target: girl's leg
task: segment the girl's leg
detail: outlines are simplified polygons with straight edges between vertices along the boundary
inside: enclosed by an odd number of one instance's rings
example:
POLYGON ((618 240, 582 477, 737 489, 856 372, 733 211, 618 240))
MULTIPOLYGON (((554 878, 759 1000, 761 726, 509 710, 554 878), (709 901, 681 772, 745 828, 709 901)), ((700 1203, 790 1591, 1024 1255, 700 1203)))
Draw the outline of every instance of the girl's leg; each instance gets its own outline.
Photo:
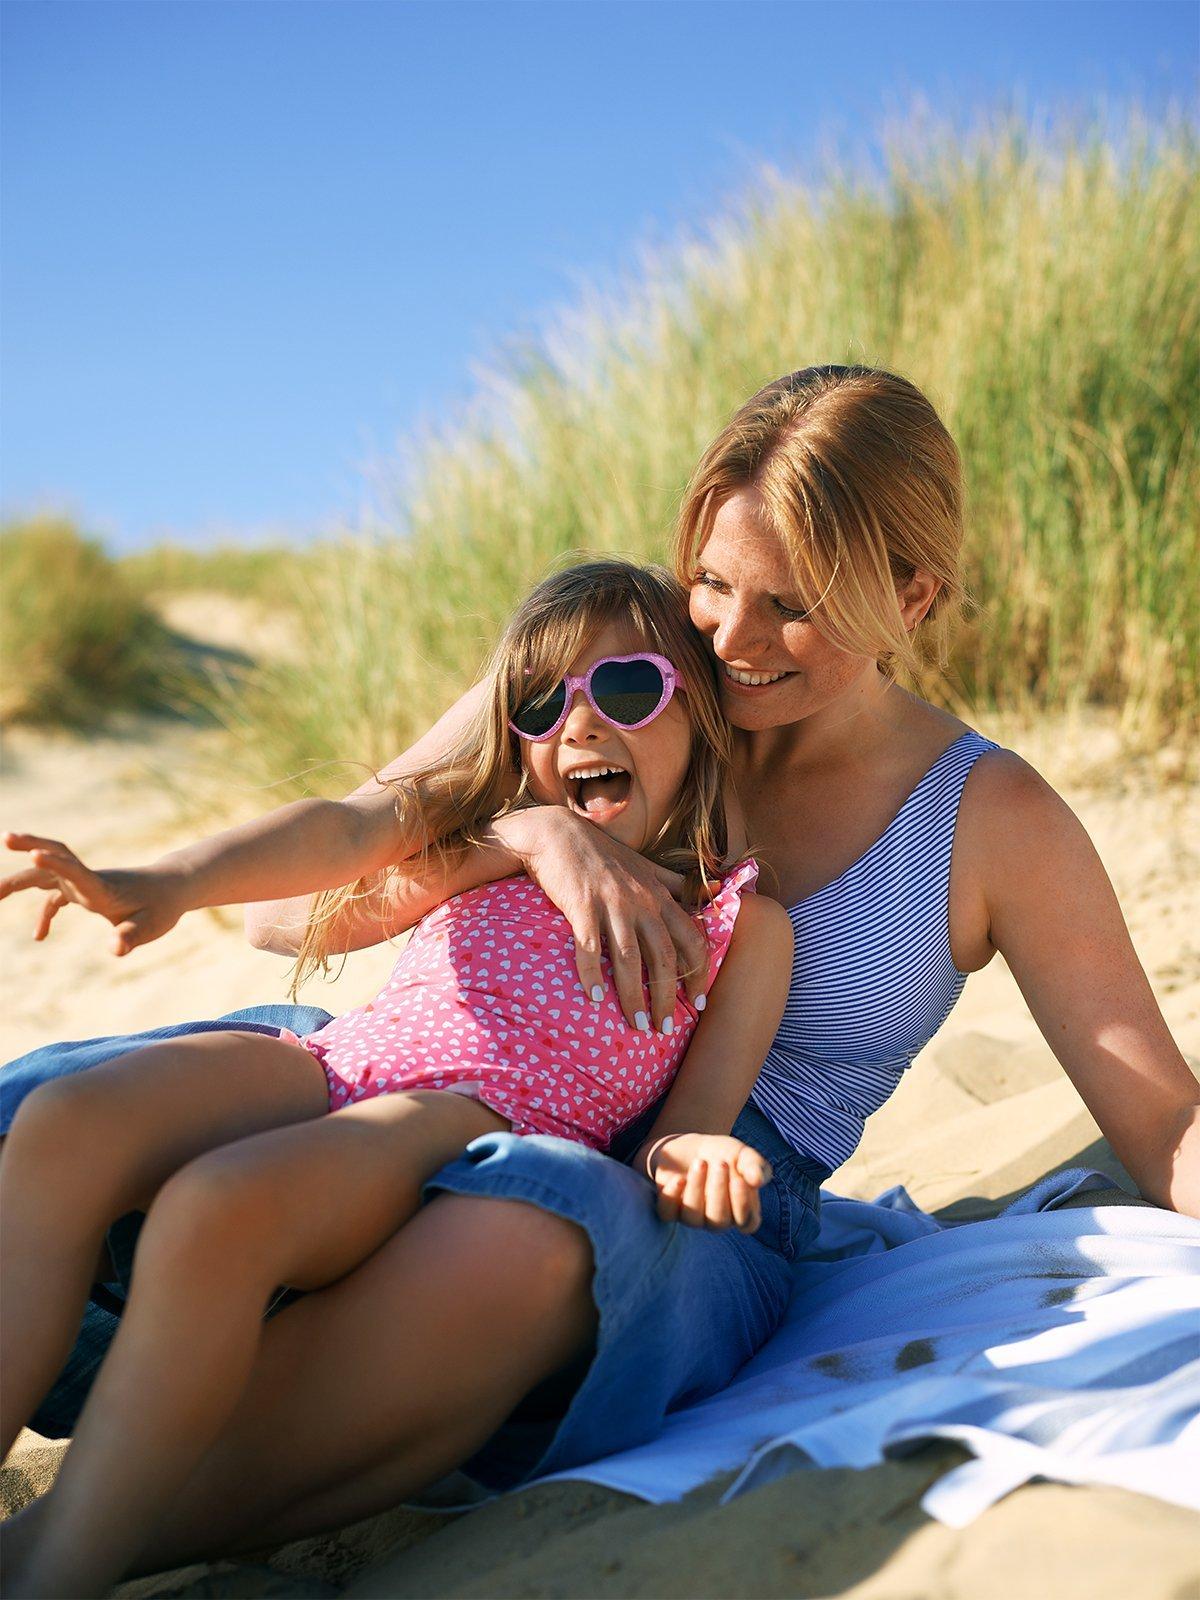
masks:
POLYGON ((75 1076, 53 1080, 32 1091, 17 1112, 0 1165, 0 1284, 0 1459, 61 1369, 78 1329, 106 1229, 120 1215, 143 1206, 169 1176, 194 1157, 230 1140, 328 1112, 328 1088, 322 1068, 309 1052, 266 1035, 216 1032, 149 1046, 75 1076))
POLYGON ((505 1118, 462 1096, 433 1092, 387 1096, 354 1105, 311 1125, 270 1132, 207 1154, 166 1183, 152 1206, 138 1247, 131 1295, 117 1335, 77 1428, 75 1439, 44 1510, 40 1538, 28 1568, 11 1572, 21 1595, 99 1594, 133 1561, 227 1422, 246 1386, 262 1334, 262 1312, 271 1290, 282 1282, 305 1289, 327 1285, 358 1265, 416 1211, 421 1184, 479 1134, 508 1128, 505 1118))

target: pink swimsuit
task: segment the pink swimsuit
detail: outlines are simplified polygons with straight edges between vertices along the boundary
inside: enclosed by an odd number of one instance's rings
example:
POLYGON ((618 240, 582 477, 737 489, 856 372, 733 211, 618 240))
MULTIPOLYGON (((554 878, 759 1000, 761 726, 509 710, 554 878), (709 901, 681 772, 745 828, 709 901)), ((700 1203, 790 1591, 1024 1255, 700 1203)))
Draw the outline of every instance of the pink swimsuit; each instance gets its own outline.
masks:
MULTIPOLYGON (((671 1035, 632 1029, 623 1020, 607 955, 602 957, 606 994, 598 1004, 585 997, 574 963, 574 942, 568 921, 532 880, 519 876, 490 883, 451 898, 416 925, 387 983, 375 999, 302 1039, 285 1031, 284 1037, 303 1045, 321 1062, 329 1082, 331 1110, 384 1093, 420 1088, 469 1094, 509 1120, 516 1134, 549 1133, 605 1150, 615 1133, 660 1097, 674 1078, 699 1018, 679 986, 671 1035)), ((748 858, 725 876, 713 901, 697 913, 710 942, 708 991, 729 945, 742 893, 754 886, 759 864, 748 858)))

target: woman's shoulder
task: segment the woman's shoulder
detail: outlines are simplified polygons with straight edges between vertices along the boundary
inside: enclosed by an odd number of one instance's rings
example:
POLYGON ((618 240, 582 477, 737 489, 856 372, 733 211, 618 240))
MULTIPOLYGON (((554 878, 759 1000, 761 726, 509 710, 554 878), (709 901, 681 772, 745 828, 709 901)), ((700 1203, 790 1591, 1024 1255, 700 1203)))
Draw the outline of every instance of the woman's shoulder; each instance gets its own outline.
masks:
POLYGON ((981 846, 985 840, 1025 835, 1028 839, 1049 820, 1070 811, 1059 795, 1029 762, 982 730, 976 729, 960 718, 905 691, 905 735, 912 744, 921 744, 924 765, 935 751, 937 763, 956 752, 966 770, 956 826, 956 841, 969 846, 976 837, 981 846))
POLYGON ((918 767, 927 773, 953 755, 966 762, 976 790, 985 787, 975 777, 976 772, 989 775, 991 784, 1000 783, 1022 761, 985 732, 975 728, 958 716, 907 691, 903 691, 904 714, 895 726, 900 739, 893 747, 895 753, 906 752, 903 763, 908 768, 918 767))
POLYGON ((996 914, 1017 889, 1032 904, 1051 904, 1096 854, 1082 822, 1049 782, 1029 762, 1012 749, 996 746, 982 751, 972 765, 962 792, 954 836, 954 896, 958 907, 975 906, 980 945, 973 958, 960 952, 972 971, 990 957, 996 914))
POLYGON ((988 734, 948 712, 910 695, 908 699, 911 735, 925 744, 927 752, 940 750, 939 761, 957 751, 966 767, 956 825, 958 856, 978 854, 1006 843, 1031 848, 1039 837, 1074 814, 1054 788, 1029 761, 988 734))
POLYGON ((973 763, 963 793, 958 829, 967 835, 978 834, 980 843, 1009 841, 1025 848, 1035 847, 1040 836, 1066 819, 1075 817, 1067 803, 1033 765, 1014 750, 992 743, 990 748, 984 748, 973 763))

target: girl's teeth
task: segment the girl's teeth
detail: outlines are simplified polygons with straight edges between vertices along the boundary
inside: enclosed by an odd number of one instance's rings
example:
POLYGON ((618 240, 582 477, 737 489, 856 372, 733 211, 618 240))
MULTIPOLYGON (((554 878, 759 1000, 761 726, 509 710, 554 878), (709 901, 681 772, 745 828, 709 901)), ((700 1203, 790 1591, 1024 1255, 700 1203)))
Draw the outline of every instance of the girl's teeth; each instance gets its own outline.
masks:
POLYGON ((741 672, 726 666, 725 670, 728 676, 738 683, 750 686, 755 686, 780 680, 788 673, 766 674, 757 674, 741 672))
POLYGON ((571 776, 578 780, 612 774, 621 774, 626 770, 617 767, 601 765, 593 768, 576 770, 571 776))

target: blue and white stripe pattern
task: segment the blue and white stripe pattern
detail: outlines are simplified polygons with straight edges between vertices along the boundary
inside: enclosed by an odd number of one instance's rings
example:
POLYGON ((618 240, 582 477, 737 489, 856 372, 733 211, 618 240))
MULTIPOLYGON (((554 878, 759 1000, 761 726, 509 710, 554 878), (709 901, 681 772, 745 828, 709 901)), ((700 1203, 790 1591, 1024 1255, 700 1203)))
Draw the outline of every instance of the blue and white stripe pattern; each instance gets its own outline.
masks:
POLYGON ((847 1160, 861 1140, 865 1118, 890 1096, 917 1052, 932 1038, 955 1004, 967 977, 952 962, 948 922, 950 861, 961 790, 976 758, 999 746, 968 729, 932 764, 880 838, 834 881, 789 909, 796 941, 791 986, 783 1019, 751 1095, 791 1145, 833 1170, 847 1160))

